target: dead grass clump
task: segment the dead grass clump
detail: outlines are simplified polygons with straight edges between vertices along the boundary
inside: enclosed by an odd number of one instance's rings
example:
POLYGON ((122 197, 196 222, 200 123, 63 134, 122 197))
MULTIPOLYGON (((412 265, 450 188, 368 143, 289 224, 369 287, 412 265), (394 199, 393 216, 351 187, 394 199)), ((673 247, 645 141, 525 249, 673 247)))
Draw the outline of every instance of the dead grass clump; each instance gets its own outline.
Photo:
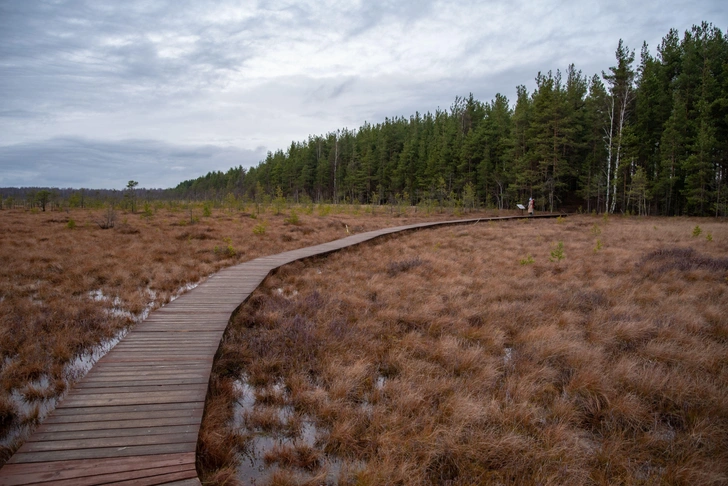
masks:
POLYGON ((399 261, 389 263, 387 267, 387 274, 391 277, 393 277, 399 273, 404 272, 421 265, 425 262, 420 257, 415 257, 410 259, 399 261))
POLYGON ((651 276, 657 276, 662 274, 671 270, 677 270, 681 272, 688 272, 692 270, 704 269, 714 274, 721 276, 728 272, 728 258, 712 257, 698 254, 693 248, 663 248, 653 251, 641 258, 637 265, 642 268, 651 276))
POLYGON ((270 450, 265 453, 264 458, 266 465, 277 464, 284 467, 301 469, 309 471, 313 471, 320 467, 322 460, 322 455, 321 451, 310 446, 304 444, 295 446, 283 445, 276 445, 270 450))

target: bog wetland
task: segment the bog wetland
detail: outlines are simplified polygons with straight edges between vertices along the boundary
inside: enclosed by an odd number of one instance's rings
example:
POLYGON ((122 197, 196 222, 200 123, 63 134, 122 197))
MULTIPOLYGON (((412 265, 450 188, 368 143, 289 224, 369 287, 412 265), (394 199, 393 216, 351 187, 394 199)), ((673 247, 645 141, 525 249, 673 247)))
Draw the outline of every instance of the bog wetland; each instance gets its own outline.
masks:
MULTIPOLYGON (((198 471, 212 484, 378 484, 386 480, 406 484, 557 483, 565 479, 581 484, 622 482, 719 483, 725 480, 727 423, 728 263, 728 225, 714 219, 609 217, 583 215, 557 220, 488 223, 428 230, 380 240, 328 256, 287 265, 268 278, 232 319, 216 359, 198 450, 198 471)), ((238 261, 381 226, 407 224, 414 215, 370 214, 359 212, 303 215, 297 225, 268 215, 266 233, 253 233, 260 220, 224 211, 194 224, 181 224, 173 212, 125 222, 125 229, 103 231, 83 224, 73 230, 42 220, 32 237, 32 214, 0 212, 16 231, 1 236, 7 272, 2 281, 4 430, 37 422, 10 397, 23 396, 29 407, 45 407, 68 388, 68 370, 93 361, 95 350, 108 348, 141 314, 172 299, 180 289, 238 261), (22 234, 26 239, 26 257, 8 257, 22 234), (113 243, 95 241, 110 234, 113 243), (93 251, 106 265, 92 261, 93 251), (78 308, 67 306, 69 294, 78 308)))

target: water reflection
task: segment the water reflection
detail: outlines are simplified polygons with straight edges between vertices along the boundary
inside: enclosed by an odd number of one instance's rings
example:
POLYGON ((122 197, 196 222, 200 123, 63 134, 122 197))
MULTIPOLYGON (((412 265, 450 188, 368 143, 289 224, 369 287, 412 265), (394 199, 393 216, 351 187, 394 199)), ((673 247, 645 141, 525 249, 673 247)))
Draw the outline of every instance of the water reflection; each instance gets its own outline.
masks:
MULTIPOLYGON (((346 461, 323 452, 325 447, 328 431, 319 428, 311 417, 297 415, 293 407, 286 403, 288 399, 282 383, 274 384, 274 390, 283 393, 283 403, 278 406, 256 402, 256 389, 243 378, 234 383, 239 394, 232 424, 242 434, 250 437, 244 450, 240 452, 241 460, 237 470, 238 478, 246 484, 261 485, 269 484, 276 474, 285 474, 287 478, 299 483, 304 483, 315 478, 319 484, 337 484, 342 476, 350 474, 363 467, 361 461, 346 461), (257 426, 254 417, 269 414, 272 410, 279 423, 264 428, 257 426)), ((260 396, 267 396, 263 390, 258 390, 260 396)))

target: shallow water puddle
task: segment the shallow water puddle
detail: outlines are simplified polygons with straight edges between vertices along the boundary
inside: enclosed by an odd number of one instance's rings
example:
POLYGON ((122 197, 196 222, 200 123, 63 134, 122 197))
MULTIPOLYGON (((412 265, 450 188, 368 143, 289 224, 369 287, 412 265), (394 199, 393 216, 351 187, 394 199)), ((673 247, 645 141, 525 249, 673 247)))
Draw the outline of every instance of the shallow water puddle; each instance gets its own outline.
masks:
MULTIPOLYGON (((320 442, 326 434, 318 428, 310 418, 304 417, 294 435, 289 432, 285 433, 270 432, 258 430, 251 430, 245 426, 245 417, 265 408, 274 408, 282 429, 288 429, 295 414, 294 408, 288 405, 272 406, 258 403, 255 398, 256 389, 243 378, 235 382, 235 387, 239 394, 233 419, 232 426, 251 437, 244 451, 240 454, 241 459, 237 472, 237 477, 246 484, 257 485, 268 484, 276 473, 284 470, 293 476, 297 482, 305 482, 325 472, 325 478, 321 484, 336 484, 342 471, 352 471, 361 467, 361 464, 341 460, 323 453, 320 442), (294 449, 303 447, 317 450, 321 460, 311 470, 293 467, 283 467, 275 461, 274 451, 284 449, 294 449)), ((278 383, 271 387, 274 392, 284 393, 283 383, 278 383)))

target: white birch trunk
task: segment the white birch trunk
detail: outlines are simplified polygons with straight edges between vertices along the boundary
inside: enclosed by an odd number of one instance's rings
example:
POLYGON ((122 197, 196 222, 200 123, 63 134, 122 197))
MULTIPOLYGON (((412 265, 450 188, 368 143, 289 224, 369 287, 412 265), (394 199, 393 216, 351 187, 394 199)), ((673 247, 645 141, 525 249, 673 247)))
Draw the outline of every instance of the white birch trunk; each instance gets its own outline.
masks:
POLYGON ((630 96, 630 88, 627 86, 623 97, 621 103, 619 117, 619 124, 617 136, 617 150, 615 162, 615 168, 613 182, 613 190, 611 206, 611 213, 613 213, 616 207, 617 180, 618 172, 620 166, 622 138, 623 134, 624 123, 626 118, 627 108, 630 96))
POLYGON ((609 131, 607 134, 607 147, 608 151, 607 164, 607 175, 605 197, 605 212, 610 213, 610 194, 612 155, 613 139, 614 117, 614 107, 615 103, 613 95, 612 97, 611 108, 609 114, 610 124, 609 131))

